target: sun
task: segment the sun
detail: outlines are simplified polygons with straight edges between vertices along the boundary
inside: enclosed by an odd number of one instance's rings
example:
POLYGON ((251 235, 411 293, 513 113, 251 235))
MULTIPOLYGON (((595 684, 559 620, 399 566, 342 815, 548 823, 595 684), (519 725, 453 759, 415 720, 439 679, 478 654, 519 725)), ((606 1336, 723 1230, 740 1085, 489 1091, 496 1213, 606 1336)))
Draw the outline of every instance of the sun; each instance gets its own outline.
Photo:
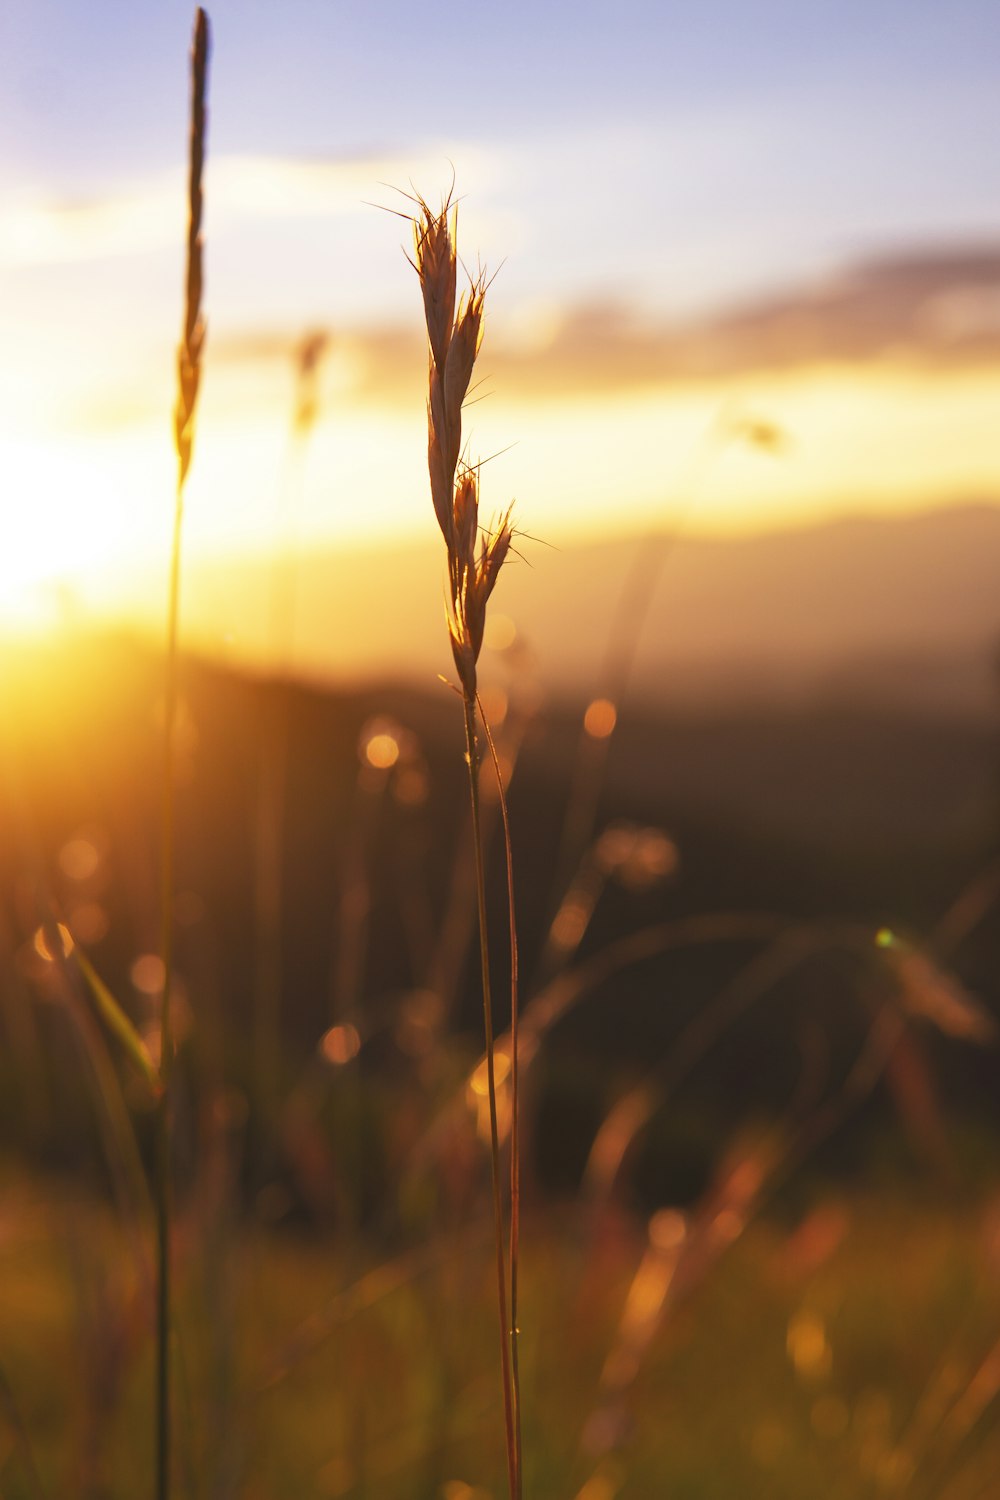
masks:
POLYGON ((159 541, 164 527, 148 492, 149 466, 133 445, 111 445, 81 438, 31 436, 21 438, 0 433, 0 476, 6 501, 0 560, 0 621, 8 627, 38 627, 65 613, 67 600, 111 606, 116 585, 159 541))

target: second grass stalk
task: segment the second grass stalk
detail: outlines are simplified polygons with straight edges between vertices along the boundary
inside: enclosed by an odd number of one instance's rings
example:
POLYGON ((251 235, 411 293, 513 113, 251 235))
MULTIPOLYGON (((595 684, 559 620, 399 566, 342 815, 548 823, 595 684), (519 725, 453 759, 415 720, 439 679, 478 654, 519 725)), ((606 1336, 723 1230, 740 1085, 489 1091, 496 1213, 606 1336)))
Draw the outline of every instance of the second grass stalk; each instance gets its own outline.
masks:
POLYGON ((511 1325, 510 1311, 515 1300, 517 1203, 516 1122, 512 1128, 512 1261, 509 1293, 504 1248, 503 1213, 488 934, 479 792, 479 760, 476 731, 477 665, 482 646, 488 603, 513 540, 509 509, 493 528, 479 525, 479 469, 462 458, 462 412, 481 342, 486 282, 480 273, 460 299, 457 294, 456 214, 449 197, 436 214, 419 195, 415 200, 413 265, 420 279, 428 341, 428 465, 433 509, 446 544, 448 576, 446 607, 448 631, 463 700, 474 841, 491 1139, 492 1194, 495 1229, 498 1302, 501 1330, 501 1364, 508 1477, 511 1500, 517 1500, 521 1493, 519 1415, 516 1385, 516 1331, 511 1325))
POLYGON ((160 1093, 157 1110, 155 1171, 157 1276, 156 1321, 156 1500, 168 1500, 170 1489, 170 1338, 171 1304, 170 1247, 171 1233, 171 1083, 173 1048, 170 1007, 173 972, 174 804, 174 748, 177 705, 180 561, 184 490, 192 454, 196 405, 200 382, 205 331, 203 315, 202 175, 205 155, 209 23, 204 9, 196 10, 191 60, 192 97, 189 158, 188 217, 184 321, 178 353, 178 391, 174 414, 174 436, 178 462, 170 566, 164 704, 161 857, 161 955, 163 970, 159 1057, 160 1093))

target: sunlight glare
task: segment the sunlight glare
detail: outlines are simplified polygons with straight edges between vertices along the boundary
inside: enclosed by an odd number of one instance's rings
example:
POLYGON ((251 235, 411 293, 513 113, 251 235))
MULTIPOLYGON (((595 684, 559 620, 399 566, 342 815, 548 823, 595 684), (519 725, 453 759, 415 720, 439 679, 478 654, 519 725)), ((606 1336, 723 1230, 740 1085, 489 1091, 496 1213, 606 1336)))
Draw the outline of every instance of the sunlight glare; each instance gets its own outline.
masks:
POLYGON ((0 435, 0 467, 9 499, 4 547, 0 553, 0 619, 23 627, 43 625, 72 611, 109 568, 125 569, 138 554, 159 546, 166 527, 166 506, 160 513, 155 486, 151 492, 149 454, 144 441, 118 442, 115 448, 86 441, 21 439, 0 435))

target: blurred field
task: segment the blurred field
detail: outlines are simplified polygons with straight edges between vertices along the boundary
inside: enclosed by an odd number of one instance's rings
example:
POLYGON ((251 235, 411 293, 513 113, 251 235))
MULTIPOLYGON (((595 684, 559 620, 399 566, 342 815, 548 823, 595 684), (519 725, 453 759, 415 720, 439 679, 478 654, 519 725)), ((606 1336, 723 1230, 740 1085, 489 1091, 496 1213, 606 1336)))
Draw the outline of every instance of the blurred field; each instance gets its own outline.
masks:
MULTIPOLYGON (((994 864, 995 742, 990 720, 845 700, 622 715, 561 903, 555 865, 573 789, 565 770, 601 744, 580 731, 581 704, 540 699, 515 653, 490 660, 500 751, 510 761, 527 1036, 522 1326, 527 1494, 571 1497, 892 1495, 978 1500, 997 1475, 997 1237, 994 864)), ((503 1490, 477 1012, 452 695, 389 685, 348 692, 295 687, 190 659, 184 663, 178 796, 178 1012, 183 1032, 177 1108, 178 1484, 192 1496, 359 1495, 460 1500, 503 1490), (276 949, 268 955, 281 1021, 259 1033, 261 753, 278 722, 287 754, 276 949)), ((101 638, 20 648, 5 685, 3 905, 3 1179, 0 1191, 0 1470, 4 1495, 132 1496, 149 1482, 151 1379, 149 1204, 139 1165, 150 1160, 152 1120, 136 1076, 96 1021, 73 965, 47 958, 46 909, 69 926, 145 1034, 155 1040, 157 657, 136 642, 101 638), (136 1136, 107 1105, 117 1089, 136 1136)), ((489 880, 499 907, 503 872, 494 825, 489 880)), ((506 984, 502 942, 495 953, 497 996, 506 984)))
MULTIPOLYGON (((997 1201, 947 1202, 890 1190, 823 1194, 751 1224, 682 1300, 660 1312, 658 1263, 640 1222, 618 1214, 532 1212, 524 1289, 524 1378, 528 1491, 535 1494, 747 1496, 986 1495, 1000 1457, 992 1411, 997 1389, 997 1201), (656 1325, 642 1369, 618 1398, 611 1372, 626 1304, 656 1325)), ((225 1221, 207 1205, 182 1223, 180 1332, 185 1378, 179 1447, 186 1494, 465 1496, 500 1492, 503 1482, 485 1233, 459 1229, 375 1270, 363 1265, 381 1254, 373 1245, 338 1246, 300 1232, 266 1232, 225 1221)), ((114 1219, 67 1183, 30 1181, 7 1171, 0 1259, 4 1370, 32 1436, 46 1492, 126 1495, 144 1491, 149 1469, 150 1363, 129 1255, 114 1219)), ((2 1452, 3 1494, 31 1496, 14 1433, 6 1430, 2 1452)))

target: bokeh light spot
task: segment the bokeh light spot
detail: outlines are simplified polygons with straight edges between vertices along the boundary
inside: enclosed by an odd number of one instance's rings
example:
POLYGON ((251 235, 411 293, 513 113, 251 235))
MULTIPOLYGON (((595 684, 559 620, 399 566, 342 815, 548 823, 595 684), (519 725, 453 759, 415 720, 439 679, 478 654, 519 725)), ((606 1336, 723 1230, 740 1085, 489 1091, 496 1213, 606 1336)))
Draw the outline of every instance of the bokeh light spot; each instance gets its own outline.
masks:
POLYGON ((65 876, 76 882, 82 882, 92 877, 96 872, 100 863, 100 852, 91 840, 83 836, 77 836, 67 841, 59 851, 59 866, 65 876))
POLYGON ((321 1039, 320 1050, 325 1060, 335 1065, 344 1065, 356 1057, 360 1049, 361 1041, 357 1028, 349 1023, 337 1025, 327 1030, 321 1039))
POLYGON ((584 717, 584 727, 587 734, 593 739, 604 739, 610 737, 615 728, 617 720, 617 711, 615 706, 609 699, 599 698, 593 700, 587 707, 584 717))
POLYGON ((132 964, 130 970, 130 978, 133 985, 140 993, 152 997, 161 995, 164 983, 164 967, 162 959, 157 955, 148 953, 139 956, 132 964))
POLYGON ((804 1308, 792 1318, 788 1327, 786 1343, 789 1357, 796 1371, 801 1377, 810 1379, 821 1377, 828 1372, 831 1362, 831 1353, 827 1340, 824 1322, 818 1313, 804 1308))

